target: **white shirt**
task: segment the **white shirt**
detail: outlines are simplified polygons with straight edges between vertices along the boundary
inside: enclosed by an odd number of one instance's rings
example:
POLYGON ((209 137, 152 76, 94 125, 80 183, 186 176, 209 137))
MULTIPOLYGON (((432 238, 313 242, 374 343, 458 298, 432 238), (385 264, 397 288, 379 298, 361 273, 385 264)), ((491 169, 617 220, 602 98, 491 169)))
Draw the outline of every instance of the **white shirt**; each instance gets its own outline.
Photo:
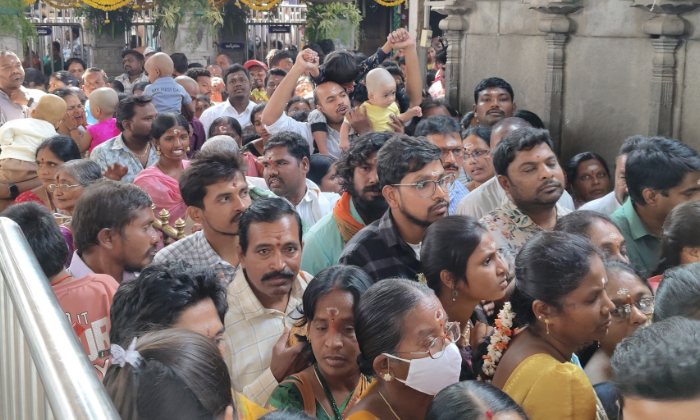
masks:
POLYGON ((611 216, 613 212, 622 207, 622 206, 617 200, 615 195, 615 191, 611 191, 611 192, 603 197, 591 201, 581 206, 578 210, 590 210, 599 212, 608 216, 611 216))
MULTIPOLYGON (((483 184, 466 195, 459 203, 454 214, 468 216, 480 219, 485 215, 499 207, 507 195, 497 180, 497 176, 494 176, 483 184)), ((573 211, 575 208, 572 197, 565 190, 558 202, 562 207, 573 211)))
POLYGON ((233 389, 241 393, 250 400, 263 407, 278 384, 270 369, 273 347, 287 326, 291 329, 299 314, 296 310, 301 303, 304 291, 313 277, 301 271, 294 281, 287 306, 284 312, 263 307, 253 292, 244 275, 243 270, 239 270, 234 279, 228 286, 228 302, 229 308, 225 316, 225 331, 224 336, 226 352, 224 357, 230 373, 233 389))
POLYGON ((229 100, 227 100, 215 106, 213 106, 204 111, 199 119, 203 126, 205 134, 208 136, 210 126, 214 120, 220 117, 232 117, 236 119, 243 129, 248 126, 252 125, 250 121, 252 110, 256 105, 254 101, 249 101, 248 105, 244 111, 239 114, 237 110, 232 106, 229 100))
POLYGON ((312 227, 317 222, 324 216, 331 212, 336 202, 340 198, 339 194, 322 192, 320 189, 312 180, 306 179, 307 190, 305 195, 297 206, 296 209, 302 219, 307 223, 308 227, 312 227))
MULTIPOLYGON (((288 116, 283 112, 279 119, 274 123, 272 125, 266 126, 266 130, 272 135, 285 131, 297 133, 305 139, 309 145, 311 155, 314 151, 314 141, 310 123, 305 123, 297 121, 288 116)), ((333 137, 335 134, 331 132, 337 133, 338 139, 339 142, 339 133, 330 127, 329 126, 327 135, 328 139, 328 148, 329 154, 333 155, 334 152, 339 158, 341 150, 338 145, 336 152, 333 148, 335 143, 333 137)))

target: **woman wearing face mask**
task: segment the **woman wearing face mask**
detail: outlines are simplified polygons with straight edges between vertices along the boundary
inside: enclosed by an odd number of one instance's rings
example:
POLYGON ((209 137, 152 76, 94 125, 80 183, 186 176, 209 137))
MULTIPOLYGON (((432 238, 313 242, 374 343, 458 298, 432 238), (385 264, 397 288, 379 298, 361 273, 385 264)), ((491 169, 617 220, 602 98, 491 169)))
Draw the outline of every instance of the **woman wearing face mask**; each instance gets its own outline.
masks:
POLYGON ((151 131, 159 158, 155 165, 150 166, 138 174, 134 180, 134 184, 145 190, 150 196, 156 208, 154 212, 157 216, 162 209, 166 209, 170 214, 170 220, 174 222, 179 219, 185 220, 187 207, 181 196, 178 181, 183 171, 189 164, 186 153, 189 149, 190 139, 189 124, 183 115, 171 113, 164 113, 158 115, 152 124, 151 131))
POLYGON ((531 419, 544 419, 593 420, 605 414, 588 379, 580 367, 570 362, 575 350, 588 342, 605 338, 612 320, 611 312, 616 308, 606 294, 607 278, 603 262, 597 251, 584 237, 560 232, 543 232, 531 239, 522 249, 515 261, 515 286, 511 301, 499 315, 501 326, 491 338, 491 344, 507 344, 507 349, 501 358, 497 351, 489 351, 489 357, 497 365, 492 384, 505 392, 519 404, 531 419), (507 339, 499 339, 499 333, 504 327, 521 329, 509 343, 507 339), (507 310, 512 304, 512 311, 507 310))
POLYGON ((306 336, 299 337, 311 351, 311 366, 299 373, 286 378, 273 392, 268 402, 269 408, 303 411, 320 420, 339 420, 346 417, 362 393, 369 385, 369 378, 361 374, 356 362, 359 351, 354 330, 354 313, 360 298, 372 283, 371 279, 365 272, 354 266, 343 266, 337 265, 322 270, 309 284, 303 295, 303 305, 300 311, 303 315, 297 325, 306 330, 306 336))
POLYGON ((625 263, 629 263, 626 250, 626 242, 624 237, 611 219, 607 216, 599 212, 587 210, 578 210, 558 219, 555 225, 554 230, 578 235, 586 238, 603 253, 605 259, 613 260, 625 263))
POLYGON ((81 158, 80 150, 75 142, 69 137, 61 135, 57 135, 48 138, 41 143, 37 149, 36 155, 37 173, 39 179, 42 185, 29 191, 24 192, 17 197, 14 202, 16 204, 31 201, 36 201, 44 206, 53 213, 56 212, 56 207, 53 201, 52 193, 48 189, 50 185, 55 183, 55 172, 57 168, 66 162, 81 158))
POLYGON ((230 378, 227 367, 216 346, 200 334, 182 329, 168 329, 147 334, 137 339, 132 346, 125 349, 112 344, 112 363, 106 373, 103 384, 122 420, 148 419, 152 420, 207 419, 233 420, 235 411, 230 378))
POLYGON ((67 162, 56 169, 55 174, 55 184, 48 185, 48 190, 52 193, 56 207, 60 211, 60 215, 55 215, 67 244, 69 249, 69 254, 66 266, 70 266, 74 252, 72 228, 70 223, 76 202, 86 187, 102 178, 102 172, 99 164, 89 160, 78 159, 67 162))
POLYGON ((450 323, 440 302, 431 289, 419 283, 403 279, 388 279, 375 283, 362 298, 355 315, 355 331, 361 353, 358 359, 361 372, 374 376, 373 384, 350 413, 348 420, 424 420, 427 409, 435 394, 459 380, 462 361, 455 341, 459 339, 460 332, 457 324, 450 323))
POLYGON ((462 216, 449 216, 435 222, 429 227, 422 243, 421 260, 424 275, 428 285, 440 300, 447 313, 448 319, 459 324, 461 330, 459 338, 456 343, 462 355, 462 367, 460 380, 472 380, 477 378, 483 360, 481 355, 474 357, 476 347, 488 330, 488 322, 482 311, 476 313, 475 309, 481 300, 494 301, 503 299, 507 285, 507 266, 499 259, 495 244, 490 234, 473 218, 462 216))

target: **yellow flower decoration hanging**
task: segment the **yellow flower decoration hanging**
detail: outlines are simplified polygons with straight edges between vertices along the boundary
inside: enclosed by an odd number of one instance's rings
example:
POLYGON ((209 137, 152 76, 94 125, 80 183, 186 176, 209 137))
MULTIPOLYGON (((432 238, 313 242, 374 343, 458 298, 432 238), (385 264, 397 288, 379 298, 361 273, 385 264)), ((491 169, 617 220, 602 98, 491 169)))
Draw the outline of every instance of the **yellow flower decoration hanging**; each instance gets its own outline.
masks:
POLYGON ((254 0, 239 0, 253 10, 262 11, 268 10, 276 6, 281 0, 258 1, 254 0))
POLYGON ((405 2, 407 2, 407 0, 400 0, 392 2, 389 2, 381 0, 374 0, 374 1, 383 6, 389 7, 393 7, 405 2))
POLYGON ((86 4, 94 8, 99 9, 105 11, 111 11, 116 10, 124 6, 126 6, 134 0, 81 0, 86 4))

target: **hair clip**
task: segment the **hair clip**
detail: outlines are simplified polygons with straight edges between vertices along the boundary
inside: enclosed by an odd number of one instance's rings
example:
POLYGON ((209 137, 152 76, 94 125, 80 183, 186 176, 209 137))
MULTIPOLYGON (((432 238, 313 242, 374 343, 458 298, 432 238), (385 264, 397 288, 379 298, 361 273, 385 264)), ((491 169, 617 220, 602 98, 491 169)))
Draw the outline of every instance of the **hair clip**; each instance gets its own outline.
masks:
POLYGON ((486 411, 486 415, 488 419, 493 419, 493 415, 490 411, 486 411))
POLYGON ((138 351, 135 350, 137 339, 136 336, 132 342, 129 346, 127 350, 125 350, 117 344, 112 344, 110 348, 112 356, 112 364, 118 365, 123 368, 127 363, 134 367, 138 367, 142 359, 138 351))

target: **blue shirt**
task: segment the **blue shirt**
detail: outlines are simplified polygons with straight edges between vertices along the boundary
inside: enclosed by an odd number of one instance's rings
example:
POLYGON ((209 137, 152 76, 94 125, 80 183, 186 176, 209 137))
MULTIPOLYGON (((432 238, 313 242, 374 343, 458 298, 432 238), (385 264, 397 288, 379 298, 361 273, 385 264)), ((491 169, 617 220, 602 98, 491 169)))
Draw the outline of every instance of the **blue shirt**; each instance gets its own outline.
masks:
POLYGON ((184 88, 178 84, 170 77, 162 77, 146 87, 143 94, 152 97, 152 102, 159 113, 172 112, 180 114, 181 106, 191 103, 191 98, 184 88))
POLYGON ((455 186, 453 190, 449 192, 449 201, 450 199, 448 210, 448 215, 453 215, 455 212, 459 203, 462 199, 465 196, 470 192, 460 181, 456 180, 455 182, 455 186))

